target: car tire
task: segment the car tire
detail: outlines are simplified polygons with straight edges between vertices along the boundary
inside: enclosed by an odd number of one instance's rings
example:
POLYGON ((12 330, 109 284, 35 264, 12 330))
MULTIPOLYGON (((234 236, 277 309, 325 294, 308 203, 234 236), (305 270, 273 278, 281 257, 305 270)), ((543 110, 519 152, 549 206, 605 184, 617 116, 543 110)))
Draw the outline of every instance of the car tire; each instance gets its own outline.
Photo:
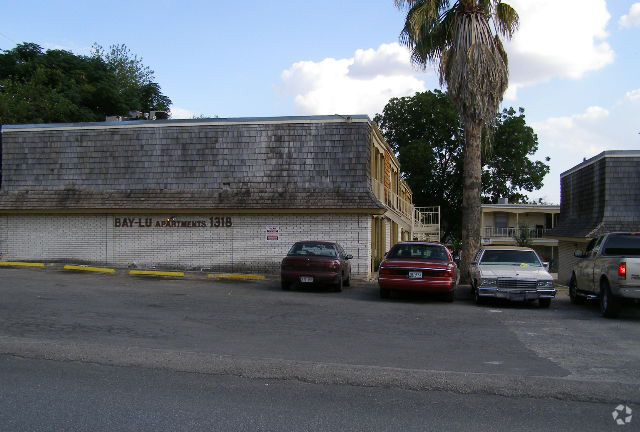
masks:
POLYGON ((349 271, 349 274, 347 278, 344 282, 344 286, 349 287, 351 284, 351 279, 350 281, 351 275, 349 271))
POLYGON ((444 301, 450 303, 454 301, 455 293, 455 292, 456 291, 452 290, 446 293, 445 293, 443 297, 444 301))
POLYGON ((620 312, 621 306, 620 300, 612 294, 609 284, 607 280, 602 280, 600 288, 600 309, 602 316, 609 318, 616 318, 620 312))
POLYGON ((380 298, 385 299, 389 299, 391 295, 391 291, 388 289, 387 289, 380 287, 379 291, 380 297, 380 298))
POLYGON ((573 304, 582 304, 584 303, 584 299, 582 296, 578 295, 578 288, 576 279, 575 274, 573 274, 570 281, 569 286, 569 294, 570 302, 573 304))
POLYGON ((334 284, 333 289, 334 292, 341 292, 343 287, 343 281, 342 276, 341 274, 339 278, 338 276, 338 281, 334 284))
POLYGON ((486 299, 483 297, 479 295, 479 291, 477 287, 476 286, 473 290, 474 302, 475 300, 476 305, 482 305, 486 304, 486 299))
POLYGON ((288 291, 290 288, 290 283, 282 279, 281 282, 281 289, 284 291, 288 291))
POLYGON ((551 299, 549 298, 540 298, 538 299, 539 307, 542 308, 549 308, 551 301, 551 299))

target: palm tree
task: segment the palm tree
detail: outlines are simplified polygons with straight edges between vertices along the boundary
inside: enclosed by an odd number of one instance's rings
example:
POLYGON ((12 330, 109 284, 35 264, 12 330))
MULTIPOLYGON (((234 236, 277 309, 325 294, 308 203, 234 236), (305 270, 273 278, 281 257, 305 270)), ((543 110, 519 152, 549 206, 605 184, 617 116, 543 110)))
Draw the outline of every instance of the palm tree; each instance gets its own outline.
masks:
POLYGON ((396 7, 407 10, 405 26, 400 36, 401 42, 412 50, 412 62, 424 68, 429 64, 439 64, 440 86, 446 84, 449 96, 458 110, 464 126, 465 146, 462 216, 462 279, 467 280, 469 264, 480 243, 481 198, 481 144, 483 127, 494 118, 508 84, 508 61, 500 37, 511 38, 518 26, 519 19, 515 10, 500 0, 394 0, 396 7))

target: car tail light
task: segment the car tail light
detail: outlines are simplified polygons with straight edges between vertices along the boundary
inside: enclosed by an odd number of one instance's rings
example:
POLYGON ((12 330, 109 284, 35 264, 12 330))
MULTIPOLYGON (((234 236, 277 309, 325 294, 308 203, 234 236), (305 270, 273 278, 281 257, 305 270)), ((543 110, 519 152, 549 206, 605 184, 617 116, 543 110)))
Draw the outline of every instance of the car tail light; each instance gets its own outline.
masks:
POLYGON ((387 268, 381 267, 379 269, 379 275, 389 275, 391 274, 391 270, 387 268))
POLYGON ((622 279, 626 279, 626 262, 623 262, 619 264, 618 269, 618 276, 622 279))

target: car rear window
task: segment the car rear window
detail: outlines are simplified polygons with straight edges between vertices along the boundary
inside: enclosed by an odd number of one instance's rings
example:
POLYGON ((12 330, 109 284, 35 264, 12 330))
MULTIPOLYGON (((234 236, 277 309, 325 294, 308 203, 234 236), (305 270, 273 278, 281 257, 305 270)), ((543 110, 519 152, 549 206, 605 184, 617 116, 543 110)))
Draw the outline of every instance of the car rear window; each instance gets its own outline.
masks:
POLYGON ((511 265, 534 266, 543 266, 535 253, 536 252, 524 250, 485 250, 480 261, 480 264, 485 265, 511 265))
POLYGON ((448 261, 449 257, 444 247, 436 245, 410 244, 401 244, 393 247, 387 255, 387 258, 397 258, 420 259, 438 260, 443 261, 448 261))
POLYGON ((337 257, 337 252, 335 246, 330 244, 318 243, 307 242, 303 243, 298 243, 294 244, 288 254, 294 256, 318 256, 333 257, 337 257))
POLYGON ((605 242, 603 249, 603 255, 640 256, 640 233, 631 233, 627 234, 620 234, 610 235, 605 242))

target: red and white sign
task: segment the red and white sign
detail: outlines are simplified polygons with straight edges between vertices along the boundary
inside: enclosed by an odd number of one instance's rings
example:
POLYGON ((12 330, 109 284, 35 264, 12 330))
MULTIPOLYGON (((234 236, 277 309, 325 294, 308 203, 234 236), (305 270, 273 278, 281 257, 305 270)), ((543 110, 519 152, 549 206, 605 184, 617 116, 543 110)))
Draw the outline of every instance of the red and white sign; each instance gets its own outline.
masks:
POLYGON ((279 241, 279 233, 280 231, 278 226, 267 226, 266 228, 266 232, 265 237, 266 241, 279 241))

